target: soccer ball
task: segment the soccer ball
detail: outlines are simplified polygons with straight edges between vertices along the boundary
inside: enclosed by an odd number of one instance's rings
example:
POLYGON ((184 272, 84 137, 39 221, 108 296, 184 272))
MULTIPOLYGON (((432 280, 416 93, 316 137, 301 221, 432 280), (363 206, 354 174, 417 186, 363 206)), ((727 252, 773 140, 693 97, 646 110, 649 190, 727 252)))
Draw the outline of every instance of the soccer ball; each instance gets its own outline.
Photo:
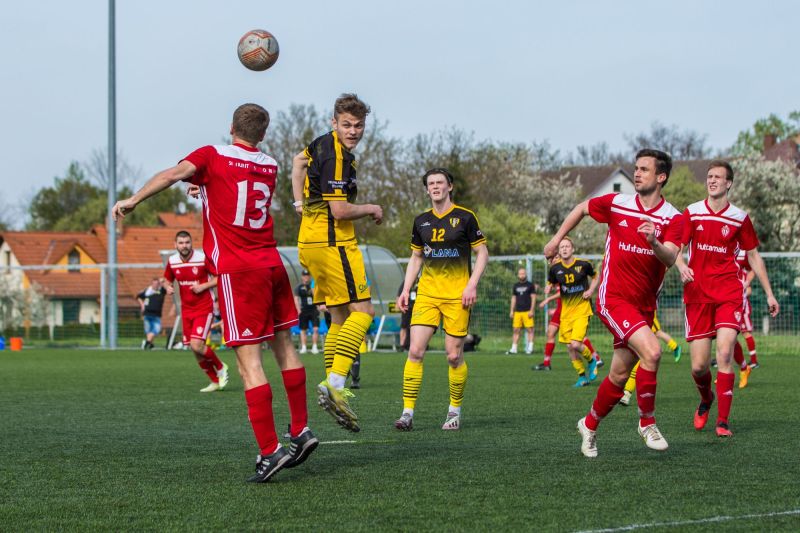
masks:
POLYGON ((278 58, 279 54, 279 46, 277 40, 270 32, 260 29, 256 29, 246 33, 239 41, 237 53, 240 61, 246 68, 256 71, 264 71, 274 65, 278 58))

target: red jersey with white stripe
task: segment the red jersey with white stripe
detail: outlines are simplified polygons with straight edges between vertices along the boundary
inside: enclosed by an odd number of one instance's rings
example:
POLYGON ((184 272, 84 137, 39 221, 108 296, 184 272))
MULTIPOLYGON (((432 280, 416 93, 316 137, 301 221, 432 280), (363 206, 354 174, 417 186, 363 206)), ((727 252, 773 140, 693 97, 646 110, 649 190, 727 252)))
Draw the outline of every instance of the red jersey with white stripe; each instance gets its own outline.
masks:
POLYGON ((706 199, 689 205, 684 212, 685 222, 682 238, 682 244, 686 245, 689 253, 689 267, 694 271, 694 281, 684 285, 684 303, 713 303, 729 301, 742 301, 744 288, 741 276, 741 269, 736 259, 739 252, 756 248, 759 242, 748 213, 730 203, 719 212, 714 212, 709 206, 706 199))
POLYGON ((663 243, 671 242, 680 247, 680 241, 683 217, 679 211, 663 199, 651 210, 641 205, 638 195, 613 193, 590 199, 588 204, 590 216, 598 222, 608 224, 608 232, 606 240, 604 257, 600 272, 601 278, 598 295, 598 307, 626 303, 644 312, 654 311, 657 306, 657 299, 667 267, 656 257, 645 236, 636 230, 647 218, 655 224, 657 240, 663 243))
POLYGON ((236 143, 232 145, 205 146, 189 154, 185 159, 193 164, 198 170, 187 181, 200 186, 203 205, 204 235, 203 249, 211 264, 212 271, 220 274, 282 265, 273 234, 273 221, 269 209, 275 188, 278 166, 274 159, 257 149, 236 143))
POLYGON ((744 282, 748 274, 752 269, 750 264, 749 259, 745 250, 740 249, 736 256, 736 262, 739 267, 740 271, 740 279, 744 282))
POLYGON ((168 258, 164 273, 164 277, 171 282, 177 280, 179 287, 182 311, 183 315, 205 314, 213 311, 213 292, 208 289, 196 295, 191 289, 192 285, 205 283, 209 281, 209 273, 206 267, 204 252, 193 250, 192 255, 185 262, 177 252, 168 258))

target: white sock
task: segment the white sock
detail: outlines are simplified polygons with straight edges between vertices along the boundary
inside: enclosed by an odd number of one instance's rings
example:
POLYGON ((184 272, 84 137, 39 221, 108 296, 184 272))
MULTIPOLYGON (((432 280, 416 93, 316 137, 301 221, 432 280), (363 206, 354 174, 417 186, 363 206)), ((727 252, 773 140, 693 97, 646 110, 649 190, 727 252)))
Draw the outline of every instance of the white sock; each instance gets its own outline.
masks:
POLYGON ((451 405, 449 407, 448 413, 454 413, 460 416, 461 408, 460 406, 456 407, 451 405))
POLYGON ((414 409, 406 408, 404 408, 402 414, 408 414, 413 417, 414 411, 414 409))
POLYGON ((331 387, 337 390, 341 390, 344 388, 346 380, 346 376, 342 376, 336 373, 331 372, 328 377, 328 382, 331 387))

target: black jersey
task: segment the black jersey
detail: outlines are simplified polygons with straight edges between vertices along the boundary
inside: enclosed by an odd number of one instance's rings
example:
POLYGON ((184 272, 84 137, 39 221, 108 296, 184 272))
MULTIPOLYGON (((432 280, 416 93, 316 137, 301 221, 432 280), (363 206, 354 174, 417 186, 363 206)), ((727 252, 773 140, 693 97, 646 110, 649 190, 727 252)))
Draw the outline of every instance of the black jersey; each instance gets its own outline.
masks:
POLYGON ((138 294, 136 297, 144 302, 144 306, 143 315, 153 317, 161 317, 166 291, 163 287, 159 287, 159 289, 155 290, 149 287, 138 294))
POLYGON ((335 220, 331 213, 328 202, 339 201, 355 202, 357 195, 355 156, 342 145, 334 130, 317 138, 309 144, 304 153, 309 160, 304 187, 305 202, 298 240, 298 247, 303 248, 336 246, 356 243, 353 220, 335 220))
POLYGON ((295 293, 298 297, 300 301, 300 313, 314 313, 317 309, 313 302, 313 291, 310 284, 301 283, 295 288, 295 293))
POLYGON ((559 285, 562 308, 562 317, 566 315, 575 316, 589 316, 593 314, 590 301, 583 298, 583 294, 589 287, 592 279, 596 274, 592 263, 583 259, 576 258, 568 265, 559 260, 549 268, 548 283, 559 285))
POLYGON ((512 291, 512 295, 516 297, 514 311, 517 312, 525 312, 530 311, 532 302, 532 296, 536 294, 536 290, 535 285, 528 281, 514 283, 512 291))
POLYGON ((476 214, 465 208, 454 205, 444 214, 437 214, 431 209, 416 217, 413 224, 411 243, 412 250, 421 251, 424 257, 422 274, 418 286, 418 294, 439 299, 460 299, 471 274, 471 249, 485 243, 486 239, 480 230, 476 214))

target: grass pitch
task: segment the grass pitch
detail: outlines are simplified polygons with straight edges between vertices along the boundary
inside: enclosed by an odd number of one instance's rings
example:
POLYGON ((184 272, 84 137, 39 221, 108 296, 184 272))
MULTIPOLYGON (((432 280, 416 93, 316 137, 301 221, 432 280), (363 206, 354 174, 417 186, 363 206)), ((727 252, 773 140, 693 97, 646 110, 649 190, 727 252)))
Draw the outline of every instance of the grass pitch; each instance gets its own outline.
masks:
MULTIPOLYGON (((413 433, 399 433, 391 424, 401 411, 402 354, 366 354, 362 360, 362 388, 354 405, 362 420, 362 433, 352 434, 340 429, 316 405, 310 393, 323 374, 321 356, 304 355, 308 370, 311 426, 324 443, 300 468, 282 471, 267 485, 246 484, 257 455, 238 375, 223 393, 200 394, 206 380, 189 352, 34 350, 0 353, 0 413, 0 530, 37 530, 492 530, 575 531, 662 523, 649 530, 800 530, 800 469, 797 372, 799 360, 790 341, 784 349, 760 354, 762 367, 752 373, 750 387, 735 391, 732 419, 733 439, 720 440, 709 430, 697 434, 690 424, 698 399, 689 372, 688 355, 677 365, 666 355, 659 375, 658 422, 671 447, 665 454, 647 450, 636 432, 636 407, 619 407, 602 423, 598 436, 599 458, 590 461, 581 455, 575 423, 589 408, 597 386, 572 390, 575 378, 563 351, 557 351, 552 373, 533 372, 528 369, 542 357, 506 356, 486 350, 467 356, 470 370, 460 432, 441 432, 448 401, 446 364, 442 353, 429 353, 413 433), (716 516, 749 517, 715 522, 716 516)), ((265 367, 276 384, 274 406, 280 431, 288 421, 288 410, 277 370, 270 358, 265 367)), ((608 353, 610 338, 597 338, 596 346, 608 353)), ((223 351, 220 356, 234 369, 233 352, 223 351)))

